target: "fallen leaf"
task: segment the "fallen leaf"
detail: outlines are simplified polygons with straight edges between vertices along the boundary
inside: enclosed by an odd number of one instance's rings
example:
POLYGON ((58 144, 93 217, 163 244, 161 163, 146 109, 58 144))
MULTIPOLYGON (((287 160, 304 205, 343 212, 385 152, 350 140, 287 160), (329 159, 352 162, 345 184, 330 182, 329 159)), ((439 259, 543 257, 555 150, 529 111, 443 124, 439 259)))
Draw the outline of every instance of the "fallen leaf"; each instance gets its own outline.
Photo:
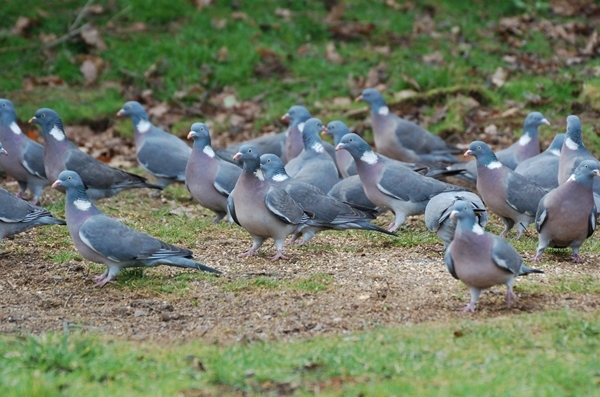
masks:
POLYGON ((80 65, 80 70, 83 75, 87 85, 91 85, 95 83, 98 77, 99 73, 98 67, 96 65, 92 60, 87 59, 83 61, 81 67, 80 65))
POLYGON ((232 12, 231 15, 231 19, 234 20, 244 20, 248 19, 248 15, 246 13, 242 12, 232 12))
POLYGON ((486 135, 495 136, 498 134, 498 129, 496 125, 494 124, 490 124, 484 128, 484 132, 486 135))
POLYGON ((519 114, 521 110, 517 107, 512 107, 501 113, 500 117, 503 118, 510 118, 514 117, 519 114))
POLYGON ((150 108, 149 108, 147 112, 149 116, 154 117, 159 119, 163 117, 169 110, 169 106, 166 102, 162 102, 150 108))
POLYGON ((342 40, 354 40, 363 38, 368 37, 372 34, 375 29, 375 25, 372 23, 348 22, 336 22, 329 28, 334 38, 342 40))
POLYGON ((220 62, 225 62, 228 58, 228 50, 227 46, 222 46, 218 51, 216 55, 217 60, 220 62))
POLYGON ((101 37, 99 30, 95 27, 90 27, 90 28, 82 30, 80 35, 85 43, 101 51, 105 50, 107 47, 105 43, 101 37))
POLYGON ((200 11, 207 7, 213 3, 213 0, 195 0, 194 2, 198 11, 200 11))
POLYGON ((332 101, 332 103, 334 106, 341 107, 347 107, 351 105, 352 103, 351 99, 347 97, 334 97, 332 101))
POLYGON ((341 55, 337 52, 335 45, 333 42, 329 42, 326 47, 325 58, 326 56, 327 61, 333 64, 339 64, 343 63, 343 59, 341 55))
POLYGON ((502 67, 498 67, 494 73, 491 78, 491 82, 497 87, 501 87, 505 84, 506 80, 508 77, 508 71, 502 67))
POLYGON ((342 18, 345 11, 346 6, 345 2, 336 2, 330 10, 325 20, 328 23, 336 22, 341 21, 342 18))
POLYGON ((422 90, 418 82, 406 74, 405 73, 401 73, 401 76, 404 81, 412 86, 418 91, 422 90))
POLYGON ((434 52, 429 54, 423 55, 422 59, 424 63, 429 64, 440 64, 444 62, 444 60, 443 56, 440 51, 436 51, 434 52))
POLYGON ((385 5, 395 10, 400 10, 402 6, 395 1, 397 0, 385 0, 385 5))
POLYGON ((402 90, 398 92, 394 93, 394 98, 398 100, 400 100, 408 98, 419 94, 415 91, 410 89, 405 89, 407 90, 402 90))
POLYGON ((28 29, 33 25, 33 20, 27 17, 23 16, 19 16, 19 17, 15 23, 15 24, 11 30, 12 35, 21 35, 28 29))
POLYGON ((216 29, 221 30, 225 28, 227 24, 227 19, 223 18, 222 19, 218 18, 213 18, 211 21, 211 25, 216 29))
POLYGON ((281 8, 277 7, 275 10, 275 15, 280 17, 285 20, 288 21, 291 19, 292 14, 291 10, 290 10, 286 8, 281 8))
POLYGON ((45 44, 51 43, 57 39, 57 35, 53 33, 48 34, 40 33, 39 36, 40 40, 45 44))

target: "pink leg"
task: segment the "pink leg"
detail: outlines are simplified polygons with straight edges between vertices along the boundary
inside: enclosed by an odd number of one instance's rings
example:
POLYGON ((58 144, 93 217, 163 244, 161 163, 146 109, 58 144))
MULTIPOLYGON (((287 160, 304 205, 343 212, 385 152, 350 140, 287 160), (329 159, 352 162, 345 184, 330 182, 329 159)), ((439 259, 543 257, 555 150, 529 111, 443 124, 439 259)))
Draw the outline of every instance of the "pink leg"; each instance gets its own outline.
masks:
POLYGON ((512 304, 517 302, 517 297, 512 290, 513 289, 509 287, 507 290, 506 299, 507 308, 510 308, 512 304))
POLYGON ((574 254, 572 260, 575 263, 583 263, 584 261, 578 254, 574 254))
POLYGON ((251 248, 251 249, 243 253, 240 253, 238 256, 238 258, 246 257, 255 255, 256 254, 256 250, 253 248, 251 248))
POLYGON ((285 260, 289 259, 289 258, 283 255, 282 250, 277 250, 277 251, 276 255, 270 258, 273 261, 275 261, 279 259, 283 259, 285 260))
POLYGON ((461 310, 464 312, 475 312, 475 305, 472 303, 470 303, 461 310))
POLYGON ((537 262, 536 263, 541 261, 541 255, 537 255, 533 258, 533 262, 537 262))

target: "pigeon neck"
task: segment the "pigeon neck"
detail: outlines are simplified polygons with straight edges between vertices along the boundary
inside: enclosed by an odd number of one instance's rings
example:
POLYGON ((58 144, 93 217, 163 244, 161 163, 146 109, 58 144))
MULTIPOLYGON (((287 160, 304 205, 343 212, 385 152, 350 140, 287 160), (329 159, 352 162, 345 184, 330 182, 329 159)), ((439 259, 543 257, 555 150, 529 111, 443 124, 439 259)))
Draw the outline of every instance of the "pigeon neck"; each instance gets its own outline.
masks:
POLYGON ((270 181, 279 184, 289 180, 289 176, 286 172, 284 167, 282 165, 281 167, 264 170, 264 176, 270 181))
POLYGON ((591 189, 593 185, 593 181, 594 175, 592 174, 584 174, 580 173, 578 174, 574 174, 566 181, 568 182, 573 180, 581 185, 591 189))
POLYGON ((260 174, 263 180, 264 178, 263 174, 262 176, 262 171, 260 171, 260 160, 257 158, 251 158, 249 159, 245 159, 243 163, 242 172, 247 175, 250 175, 260 173, 260 174))
POLYGON ((62 142, 67 140, 62 123, 63 122, 59 119, 52 124, 48 124, 41 128, 45 137, 51 137, 54 138, 48 141, 62 142))
POLYGON ((320 138, 316 136, 312 131, 307 133, 303 133, 303 140, 305 149, 308 150, 315 152, 323 152, 324 150, 323 144, 320 138))
POLYGON ((99 213, 100 212, 97 208, 91 201, 87 195, 85 188, 82 186, 67 189, 66 193, 68 202, 71 203, 75 210, 86 213, 91 214, 99 213))
POLYGON ((16 135, 23 135, 23 134, 20 128, 17 123, 13 121, 9 124, 8 125, 8 126, 15 136, 16 135))
POLYGON ((475 221, 474 215, 468 216, 470 215, 463 215, 462 219, 459 219, 457 223, 456 232, 460 234, 467 232, 471 232, 477 235, 483 235, 484 231, 482 227, 475 221))
POLYGON ((478 164, 480 164, 490 169, 502 168, 502 163, 499 162, 496 156, 493 152, 488 153, 476 159, 478 164))
POLYGON ((5 112, 1 113, 0 119, 1 125, 9 127, 13 124, 17 125, 16 124, 16 115, 10 112, 5 112))
POLYGON ((138 113, 131 115, 131 119, 136 133, 143 134, 150 131, 152 125, 148 118, 147 114, 143 113, 144 114, 136 114, 138 113))

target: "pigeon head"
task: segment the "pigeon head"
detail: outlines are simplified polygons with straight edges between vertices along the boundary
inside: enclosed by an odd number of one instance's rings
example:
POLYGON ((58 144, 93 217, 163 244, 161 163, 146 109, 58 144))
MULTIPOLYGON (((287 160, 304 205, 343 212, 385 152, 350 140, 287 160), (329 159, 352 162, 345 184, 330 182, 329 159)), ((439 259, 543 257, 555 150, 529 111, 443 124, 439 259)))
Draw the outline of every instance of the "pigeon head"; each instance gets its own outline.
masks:
POLYGON ((344 149, 348 151, 352 155, 355 160, 364 160, 371 153, 375 154, 372 150, 370 146, 358 135, 354 133, 350 133, 345 135, 344 135, 335 149, 336 151, 344 149))
POLYGON ((2 143, 0 141, 0 154, 8 155, 8 153, 3 147, 2 143))
POLYGON ((567 146, 569 146, 569 140, 578 145, 583 145, 582 138, 582 130, 580 120, 577 116, 573 115, 569 115, 566 120, 567 121, 566 136, 567 146))
POLYGON ((524 132, 529 133, 537 134, 537 129, 541 124, 545 124, 549 126, 551 125, 549 121, 539 112, 530 112, 524 122, 524 132))
POLYGON ((325 151, 322 142, 319 136, 320 131, 327 131, 327 129, 318 118, 309 118, 305 123, 304 128, 302 132, 302 136, 304 144, 306 150, 311 150, 319 152, 325 151))
POLYGON ((593 183, 593 177, 596 176, 600 177, 600 170, 599 163, 595 160, 584 160, 578 165, 573 174, 571 178, 572 178, 578 182, 591 187, 593 183))
POLYGON ((341 121, 336 120, 331 122, 327 126, 327 131, 323 131, 323 135, 327 134, 332 135, 335 145, 339 144, 343 136, 351 132, 347 126, 341 121))
POLYGON ((464 156, 472 155, 476 158, 477 162, 487 166, 493 164, 495 169, 496 163, 500 164, 496 156, 490 147, 485 143, 481 141, 473 141, 469 146, 468 150, 464 154, 464 156))
POLYGON ((149 131, 151 126, 148 116, 143 106, 139 103, 135 101, 130 101, 125 103, 123 107, 117 112, 117 116, 121 117, 126 116, 130 117, 136 131, 142 133, 149 131))
POLYGON ((484 234, 484 230, 476 221, 475 217, 475 213, 473 209, 473 205, 469 202, 464 200, 458 200, 454 202, 453 209, 450 215, 450 219, 455 219, 457 222, 457 233, 459 233, 463 230, 469 229, 475 233, 479 235, 484 234))
POLYGON ((16 113, 13 105, 11 101, 7 99, 0 98, 0 125, 9 126, 13 123, 16 123, 16 113))
POLYGON ((80 188, 85 190, 85 186, 78 173, 74 171, 64 170, 59 174, 58 178, 52 185, 53 188, 62 187, 68 190, 70 188, 75 189, 80 188))
POLYGON ((562 133, 561 134, 557 134, 554 138, 547 150, 556 155, 559 156, 560 154, 561 149, 565 139, 565 135, 566 134, 562 133))
POLYGON ((190 131, 187 136, 187 139, 193 139, 195 146, 202 148, 212 145, 211 144, 210 132, 207 126, 203 123, 198 122, 193 124, 192 125, 190 131))
POLYGON ((282 161, 279 157, 273 154, 265 154, 260 157, 260 167, 264 174, 265 178, 271 181, 278 182, 282 182, 289 179, 282 161))
POLYGON ((251 145, 242 145, 237 153, 233 156, 233 160, 238 161, 238 160, 242 161, 243 165, 243 173, 254 173, 259 170, 260 166, 260 156, 259 152, 257 148, 251 145))
POLYGON ((40 108, 35 114, 29 121, 29 123, 35 123, 40 125, 45 139, 49 136, 51 136, 58 141, 65 141, 65 135, 61 119, 56 112, 51 109, 45 108, 40 108))
POLYGON ((295 105, 290 108, 281 118, 283 120, 289 120, 291 126, 296 126, 301 123, 305 122, 312 117, 309 111, 303 106, 295 105))
POLYGON ((369 103, 370 107, 373 112, 381 113, 381 109, 387 109, 386 103, 383 97, 379 91, 373 88, 368 88, 363 90, 361 94, 355 100, 356 102, 363 101, 369 103))

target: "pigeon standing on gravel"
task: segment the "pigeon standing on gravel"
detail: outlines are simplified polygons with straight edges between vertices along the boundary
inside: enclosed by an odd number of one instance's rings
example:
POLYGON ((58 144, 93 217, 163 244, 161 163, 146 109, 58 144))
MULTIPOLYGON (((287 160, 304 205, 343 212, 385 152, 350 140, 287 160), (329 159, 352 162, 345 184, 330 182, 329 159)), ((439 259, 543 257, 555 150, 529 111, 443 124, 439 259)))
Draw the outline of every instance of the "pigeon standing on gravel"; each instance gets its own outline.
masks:
POLYGON ((125 103, 122 109, 118 111, 117 116, 128 116, 131 118, 134 130, 136 150, 136 155, 139 163, 146 171, 155 176, 157 185, 163 188, 175 182, 185 182, 185 175, 187 163, 192 151, 190 147, 182 140, 176 136, 166 132, 152 124, 144 108, 137 102, 132 101, 125 103))
POLYGON ((298 245, 302 245, 308 241, 318 232, 325 230, 344 230, 355 229, 376 231, 388 234, 393 234, 368 222, 376 217, 376 211, 366 209, 359 209, 327 195, 315 186, 302 182, 297 181, 286 173, 283 163, 279 157, 271 154, 265 154, 260 157, 260 167, 267 181, 272 185, 281 187, 301 206, 304 211, 313 214, 311 221, 316 226, 307 226, 293 236, 290 244, 294 243, 301 235, 303 240, 298 245))
POLYGON ((62 171, 52 187, 60 187, 66 190, 66 201, 65 208, 67 225, 72 239, 77 249, 84 258, 93 262, 101 263, 107 266, 107 271, 96 279, 98 287, 102 287, 113 280, 122 268, 135 267, 151 267, 163 264, 173 266, 196 269, 214 273, 220 273, 219 271, 193 261, 192 251, 177 247, 140 232, 136 231, 105 215, 91 202, 86 193, 85 186, 77 173, 72 171, 62 171))
POLYGON ((583 160, 578 166, 575 171, 569 179, 544 197, 539 204, 536 216, 536 227, 539 233, 539 241, 534 261, 538 262, 542 254, 547 247, 565 248, 570 246, 573 251, 573 262, 583 262, 578 253, 583 242, 592 235, 596 227, 597 210, 594 201, 592 185, 593 186, 594 176, 600 176, 599 163, 595 160, 583 160))
MULTIPOLYGON (((571 115, 566 118, 567 123, 565 139, 560 153, 558 183, 562 184, 568 180, 579 164, 581 162, 585 160, 597 160, 588 150, 585 146, 582 139, 582 127, 578 116, 571 115)), ((600 193, 598 188, 599 185, 596 181, 594 191, 600 193)))
POLYGON ((41 127, 45 142, 43 158, 47 177, 54 181, 63 170, 70 170, 78 172, 86 187, 89 198, 93 201, 103 198, 114 196, 123 190, 135 188, 154 188, 159 189, 161 187, 147 183, 145 178, 119 169, 113 168, 99 161, 90 155, 82 151, 66 138, 62 123, 57 113, 50 109, 42 108, 37 111, 34 117, 29 120, 30 123, 38 123, 41 127))
MULTIPOLYGON (((0 189, 0 218, 0 241, 6 236, 16 234, 24 231, 36 226, 57 224, 62 225, 66 224, 64 221, 54 218, 49 211, 43 208, 35 206, 13 195, 4 189, 0 189)), ((9 155, 3 147, 2 143, 0 143, 0 157, 9 155)))
POLYGON ((547 192, 526 178, 500 163, 489 146, 482 141, 475 141, 470 144, 469 149, 465 152, 465 156, 472 155, 476 158, 477 166, 477 189, 488 209, 498 215, 502 220, 505 226, 501 236, 505 238, 516 223, 518 232, 517 239, 523 233, 529 224, 534 222, 538 203, 547 192))
POLYGON ((466 284, 469 289, 471 297, 470 303, 462 310, 466 312, 474 312, 476 303, 482 290, 504 283, 507 287, 506 302, 508 308, 517 298, 512 289, 515 278, 519 275, 526 275, 530 273, 544 273, 539 270, 529 268, 523 265, 523 260, 516 250, 504 239, 487 232, 476 222, 472 204, 468 201, 458 200, 454 204, 450 217, 457 220, 455 235, 446 252, 444 259, 447 268, 452 276, 466 284))
POLYGON ((298 156, 287 163, 285 167, 288 174, 297 180, 314 185, 323 191, 327 192, 340 180, 337 167, 333 159, 325 150, 324 144, 319 135, 322 130, 326 130, 321 121, 315 118, 312 118, 306 121, 302 134, 304 145, 304 149, 298 156))
POLYGON ((456 227, 456 220, 449 217, 455 202, 461 200, 470 203, 475 213, 477 223, 484 229, 488 220, 488 215, 484 205, 480 197, 471 192, 447 192, 438 194, 430 200, 426 207, 424 216, 426 226, 430 231, 435 232, 444 244, 444 249, 446 249, 453 239, 456 227))
POLYGON ((369 145, 357 134, 351 133, 344 136, 335 150, 347 150, 354 158, 359 176, 367 196, 375 205, 391 210, 395 215, 395 220, 388 226, 388 231, 393 232, 404 222, 407 216, 412 215, 423 214, 427 204, 432 197, 443 192, 456 192, 466 190, 464 188, 442 182, 417 173, 394 160, 383 157, 373 151, 369 145))
POLYGON ((211 141, 209 129, 204 123, 194 123, 191 127, 188 139, 194 139, 193 149, 186 168, 186 185, 192 196, 198 202, 204 207, 212 211, 217 215, 212 224, 215 224, 227 214, 227 198, 233 189, 241 172, 239 167, 218 157, 215 153, 211 146, 211 141))
POLYGON ((453 154, 461 152, 456 148, 451 147, 438 136, 431 133, 414 123, 405 120, 390 112, 383 97, 380 92, 372 88, 367 88, 355 100, 367 102, 370 106, 374 140, 377 151, 384 156, 401 161, 428 164, 443 163, 456 163, 460 161, 453 154))
POLYGON ((253 242, 251 249, 237 256, 242 257, 255 255, 257 250, 261 247, 264 241, 269 237, 273 238, 277 249, 277 254, 269 259, 274 260, 287 258, 282 254, 286 237, 301 230, 308 223, 308 216, 283 188, 271 186, 260 169, 260 155, 255 147, 244 144, 234 158, 243 162, 242 172, 228 200, 228 211, 233 221, 245 229, 252 236, 253 242))
POLYGON ((43 155, 44 151, 42 145, 30 139, 22 132, 17 123, 16 113, 12 102, 6 99, 0 99, 0 140, 9 153, 9 156, 0 156, 0 165, 6 172, 10 176, 16 180, 20 186, 20 190, 17 197, 22 198, 26 190, 29 189, 33 196, 31 203, 35 205, 38 203, 44 186, 49 184, 45 171, 43 159, 43 155))
MULTIPOLYGON (((538 127, 543 124, 550 125, 550 122, 539 112, 531 112, 525 119, 523 127, 523 133, 520 139, 507 148, 497 151, 496 156, 500 163, 513 170, 522 162, 530 158, 540 154, 540 145, 538 131, 538 127)), ((470 182, 476 183, 477 175, 477 168, 476 161, 471 161, 461 164, 456 164, 449 167, 449 169, 458 169, 463 168, 467 171, 465 173, 457 176, 470 182)))
POLYGON ((515 172, 524 176, 546 190, 550 191, 558 186, 558 176, 560 152, 565 138, 565 134, 557 134, 550 145, 547 150, 535 156, 520 162, 515 169, 515 172))
MULTIPOLYGON (((350 176, 357 175, 356 165, 351 155, 346 151, 335 151, 336 163, 340 174, 343 178, 347 178, 350 176)), ((333 138, 334 146, 337 146, 340 142, 343 136, 351 132, 345 124, 341 121, 336 120, 331 122, 327 125, 327 129, 322 132, 324 134, 330 134, 333 138)))

